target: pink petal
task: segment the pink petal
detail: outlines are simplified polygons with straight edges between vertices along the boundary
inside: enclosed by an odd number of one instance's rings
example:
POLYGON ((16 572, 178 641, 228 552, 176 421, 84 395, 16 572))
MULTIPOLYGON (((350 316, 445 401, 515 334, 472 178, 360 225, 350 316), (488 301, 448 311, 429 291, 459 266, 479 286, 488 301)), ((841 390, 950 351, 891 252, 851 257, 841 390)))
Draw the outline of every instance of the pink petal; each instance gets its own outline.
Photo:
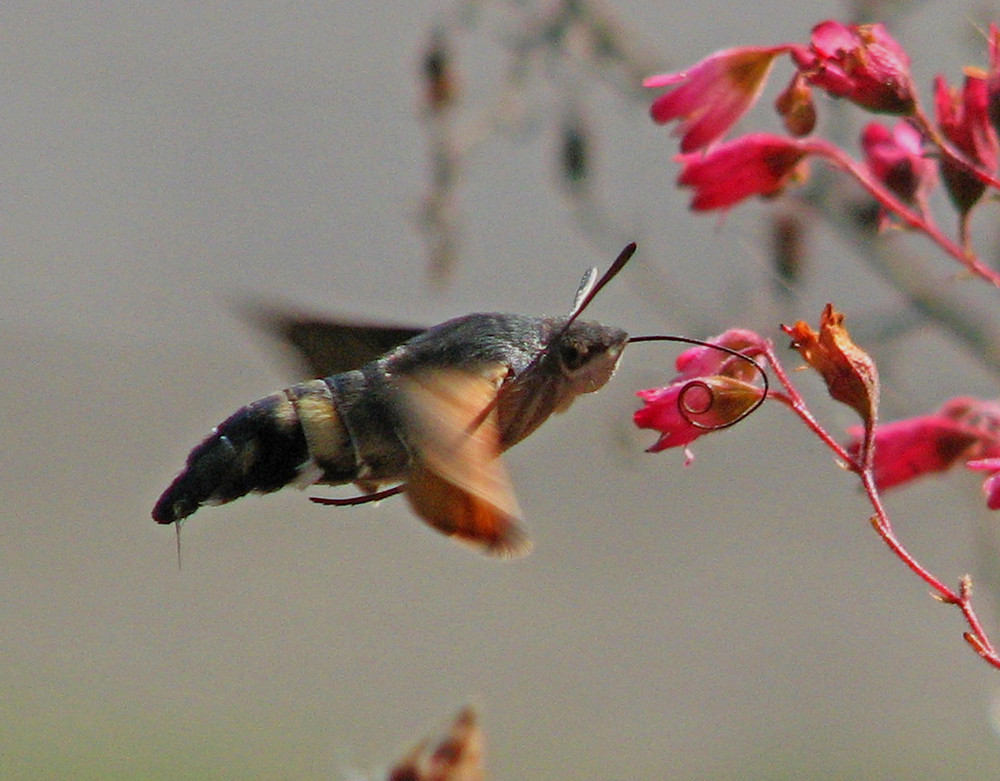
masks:
MULTIPOLYGON (((966 426, 936 414, 908 419, 880 425, 876 428, 874 464, 876 483, 880 489, 888 489, 928 474, 946 470, 955 464, 977 442, 977 435, 966 426)), ((862 431, 858 426, 849 430, 854 440, 847 446, 852 455, 858 455, 862 431)))

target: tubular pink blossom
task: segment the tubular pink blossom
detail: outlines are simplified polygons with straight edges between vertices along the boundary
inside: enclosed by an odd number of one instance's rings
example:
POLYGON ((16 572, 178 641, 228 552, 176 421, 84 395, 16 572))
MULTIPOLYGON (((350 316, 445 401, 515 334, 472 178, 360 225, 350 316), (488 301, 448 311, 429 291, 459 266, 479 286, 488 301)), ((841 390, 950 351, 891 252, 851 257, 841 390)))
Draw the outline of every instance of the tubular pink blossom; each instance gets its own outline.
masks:
MULTIPOLYGON (((661 436, 647 452, 658 452, 668 448, 685 446, 701 436, 735 421, 761 400, 764 390, 748 381, 757 371, 752 364, 729 353, 709 346, 697 346, 689 349, 680 354, 674 363, 679 373, 667 387, 638 391, 637 395, 643 400, 644 406, 633 414, 636 427, 658 430, 661 436)), ((708 341, 710 345, 721 345, 752 357, 765 351, 768 343, 754 332, 743 329, 732 329, 708 341)))
MULTIPOLYGON (((679 373, 674 381, 720 374, 743 380, 752 380, 757 370, 750 364, 722 350, 709 346, 696 346, 683 351, 676 359, 675 366, 679 373)), ((709 345, 717 345, 728 348, 753 356, 763 353, 767 347, 766 340, 753 331, 738 328, 729 330, 709 340, 709 345)))
POLYGON ((655 99, 651 107, 651 115, 656 123, 663 124, 676 120, 681 121, 674 134, 682 137, 680 148, 685 153, 705 148, 723 136, 757 100, 776 56, 789 49, 788 45, 769 47, 741 47, 718 51, 696 64, 686 71, 664 74, 646 79, 642 84, 650 88, 673 86, 673 90, 655 99))
POLYGON ((891 130, 881 123, 873 122, 868 124, 863 131, 861 140, 868 167, 872 174, 897 196, 907 203, 923 203, 936 180, 937 168, 934 161, 925 156, 921 133, 906 120, 899 120, 891 130))
MULTIPOLYGON (((1000 146, 996 132, 989 120, 987 79, 974 75, 967 75, 962 93, 950 89, 943 77, 938 76, 935 81, 935 104, 938 124, 942 133, 974 164, 991 174, 996 173, 1000 146)), ((958 209, 963 215, 972 208, 985 191, 985 183, 965 167, 948 157, 944 157, 941 162, 942 177, 949 194, 958 209)))
POLYGON ((995 132, 1000 133, 1000 29, 996 24, 991 23, 989 29, 988 47, 990 64, 987 77, 988 107, 988 115, 995 132))
MULTIPOLYGON (((938 415, 928 415, 879 425, 875 431, 874 473, 877 486, 883 491, 926 475, 947 470, 961 460, 963 455, 977 442, 977 435, 956 421, 948 420, 938 415)), ((853 427, 847 431, 852 437, 847 449, 855 458, 859 453, 863 431, 862 427, 853 427)))
POLYGON ((677 156, 684 165, 677 184, 695 189, 690 208, 697 211, 728 208, 754 195, 768 196, 778 192, 803 171, 800 164, 811 150, 806 144, 786 137, 762 133, 748 135, 720 145, 705 155, 695 154, 677 156))
POLYGON ((911 114, 915 106, 909 59, 905 51, 887 32, 882 24, 864 25, 845 25, 837 21, 827 20, 813 28, 810 48, 797 47, 791 52, 802 73, 810 83, 836 97, 845 98, 871 111, 899 114, 911 114))
MULTIPOLYGON (((875 430, 874 468, 876 483, 880 489, 889 489, 926 475, 944 471, 963 461, 968 461, 969 468, 990 469, 981 465, 984 459, 1000 462, 1000 406, 997 402, 985 401, 967 397, 958 397, 950 400, 934 413, 880 425, 875 430)), ((852 455, 857 455, 863 431, 856 426, 848 431, 852 438, 847 448, 852 455)))
MULTIPOLYGON (((659 452, 668 448, 685 446, 708 431, 693 425, 685 418, 681 411, 681 398, 685 385, 678 383, 662 388, 637 391, 637 396, 644 401, 644 406, 633 413, 634 424, 639 428, 657 430, 661 435, 653 445, 647 448, 647 452, 659 452)), ((702 391, 706 397, 708 392, 702 391)))
POLYGON ((966 467, 972 470, 990 472, 983 484, 983 492, 987 499, 987 505, 990 510, 1000 510, 1000 458, 991 458, 989 459, 974 460, 967 462, 966 467))
POLYGON ((664 388, 637 391, 645 406, 634 413, 634 422, 637 427, 657 430, 662 434, 655 444, 646 450, 650 452, 658 452, 668 448, 684 446, 696 439, 736 420, 760 400, 764 391, 757 386, 726 376, 715 375, 701 378, 675 382, 664 388))

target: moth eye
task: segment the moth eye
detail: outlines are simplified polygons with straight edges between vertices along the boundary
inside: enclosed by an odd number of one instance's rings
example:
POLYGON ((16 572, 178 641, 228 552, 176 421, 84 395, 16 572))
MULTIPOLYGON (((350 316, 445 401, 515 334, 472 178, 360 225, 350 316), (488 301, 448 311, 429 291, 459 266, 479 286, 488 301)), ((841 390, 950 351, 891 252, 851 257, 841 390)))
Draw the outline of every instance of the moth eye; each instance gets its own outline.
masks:
POLYGON ((579 369, 586 363, 588 356, 588 352, 586 348, 581 348, 571 344, 563 344, 560 347, 560 359, 563 366, 570 371, 575 371, 579 369))

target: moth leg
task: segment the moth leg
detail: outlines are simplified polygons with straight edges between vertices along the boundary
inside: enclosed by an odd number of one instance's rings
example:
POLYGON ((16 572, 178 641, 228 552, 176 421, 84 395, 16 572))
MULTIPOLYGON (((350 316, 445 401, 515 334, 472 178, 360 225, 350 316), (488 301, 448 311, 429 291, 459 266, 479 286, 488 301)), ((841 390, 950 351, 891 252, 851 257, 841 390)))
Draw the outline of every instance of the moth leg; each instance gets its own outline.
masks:
POLYGON ((392 488, 343 499, 323 497, 308 497, 311 502, 326 506, 351 506, 378 501, 401 493, 406 489, 406 484, 401 484, 392 488))

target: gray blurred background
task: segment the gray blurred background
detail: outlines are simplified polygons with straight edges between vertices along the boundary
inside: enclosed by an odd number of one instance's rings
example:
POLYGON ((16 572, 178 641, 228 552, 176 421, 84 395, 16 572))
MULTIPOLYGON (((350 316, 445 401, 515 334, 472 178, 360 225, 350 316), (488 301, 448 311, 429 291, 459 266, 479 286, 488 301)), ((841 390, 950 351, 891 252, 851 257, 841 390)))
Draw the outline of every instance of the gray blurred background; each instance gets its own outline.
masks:
MULTIPOLYGON (((810 234, 809 269, 794 295, 780 289, 770 268, 765 205, 747 204, 720 220, 691 214, 674 186, 676 143, 648 120, 647 107, 598 68, 537 60, 516 121, 494 133, 511 104, 497 103, 513 45, 540 4, 420 2, 242 3, 4 3, 0 11, 0 335, 4 433, 0 461, 0 776, 7 778, 370 778, 467 701, 481 708, 492 779, 990 778, 1000 774, 996 718, 1000 677, 964 646, 959 613, 930 600, 926 588, 889 555, 867 524, 868 508, 849 475, 783 410, 772 404, 735 429, 697 442, 691 468, 678 452, 644 455, 654 435, 630 429, 635 390, 669 380, 674 350, 647 346, 631 350, 612 384, 549 423, 507 457, 537 549, 514 563, 483 559, 422 526, 399 499, 352 509, 316 507, 295 490, 200 511, 183 529, 183 570, 178 570, 172 529, 155 526, 148 512, 193 445, 239 406, 298 379, 269 344, 237 317, 238 304, 260 297, 329 313, 428 324, 471 311, 565 312, 584 267, 607 264, 629 239, 641 245, 634 264, 592 304, 591 316, 639 334, 671 331, 706 336, 738 324, 780 338, 777 323, 817 318, 823 303, 834 300, 886 367, 886 414, 915 414, 959 393, 995 397, 995 378, 954 338, 912 321, 894 340, 878 342, 881 323, 906 322, 906 303, 822 224, 810 234), (479 143, 463 162, 456 198, 454 268, 435 282, 419 219, 431 174, 422 112, 421 57, 436 27, 452 34, 465 132, 479 143), (558 168, 559 126, 567 112, 583 112, 592 141, 593 177, 586 195, 569 196, 558 168)), ((654 70, 682 67, 725 45, 801 40, 819 19, 846 16, 841 2, 679 3, 617 0, 620 34, 654 70)), ((889 496, 901 537, 947 582, 973 571, 986 623, 995 626, 993 525, 973 476, 958 473, 889 496)), ((986 59, 977 28, 995 3, 919 3, 892 31, 915 56, 920 84, 986 59)), ((834 431, 855 422, 804 375, 818 412, 834 431)), ((946 262, 934 260, 934 284, 982 296, 946 262)), ((778 128, 764 105, 747 127, 778 128)))

